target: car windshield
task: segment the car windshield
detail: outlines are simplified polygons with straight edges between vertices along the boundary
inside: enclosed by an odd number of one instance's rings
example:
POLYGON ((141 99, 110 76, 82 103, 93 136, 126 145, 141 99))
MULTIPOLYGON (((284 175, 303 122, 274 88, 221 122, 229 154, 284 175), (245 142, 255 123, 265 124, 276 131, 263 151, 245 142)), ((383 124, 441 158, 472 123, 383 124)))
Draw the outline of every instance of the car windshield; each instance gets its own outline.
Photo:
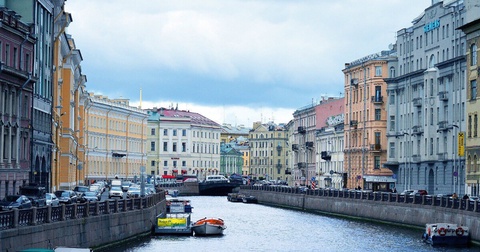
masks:
POLYGON ((84 195, 87 196, 95 196, 96 198, 96 193, 94 192, 85 192, 84 195))
POLYGON ((76 187, 75 191, 81 192, 85 192, 88 191, 88 188, 86 187, 76 187))
POLYGON ((121 191, 122 189, 121 188, 117 186, 113 186, 111 189, 111 190, 116 191, 121 191))
POLYGON ((66 191, 65 191, 61 193, 61 197, 69 197, 70 195, 70 193, 66 191))
POLYGON ((50 194, 46 194, 46 198, 47 200, 51 200, 52 199, 52 195, 50 194))

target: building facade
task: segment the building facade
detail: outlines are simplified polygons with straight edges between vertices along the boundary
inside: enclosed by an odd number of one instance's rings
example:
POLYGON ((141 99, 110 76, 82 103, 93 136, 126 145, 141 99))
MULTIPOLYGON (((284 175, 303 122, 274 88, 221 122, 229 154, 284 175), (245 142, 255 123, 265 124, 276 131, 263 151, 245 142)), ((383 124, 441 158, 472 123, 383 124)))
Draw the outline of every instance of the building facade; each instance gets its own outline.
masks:
POLYGON ((413 20, 413 26, 398 30, 396 44, 398 61, 389 68, 390 75, 387 80, 388 86, 388 127, 387 131, 389 154, 386 166, 392 169, 397 179, 397 190, 416 189, 426 189, 429 194, 450 194, 455 192, 460 195, 464 193, 465 171, 465 159, 463 153, 458 151, 459 144, 458 140, 462 138, 465 131, 465 95, 466 65, 465 57, 466 39, 464 33, 456 28, 464 24, 465 9, 462 1, 437 2, 433 1, 431 6, 426 9, 421 15, 413 20))
POLYGON ((35 41, 33 27, 29 24, 23 22, 17 13, 8 9, 0 4, 0 93, 0 137, 0 195, 3 199, 4 196, 17 193, 19 186, 29 182, 31 163, 31 145, 32 133, 30 129, 32 116, 31 109, 32 105, 33 89, 36 79, 32 74, 33 69, 34 47, 35 41))
POLYGON ((255 180, 266 180, 278 182, 289 182, 290 175, 286 165, 288 162, 288 148, 287 150, 288 133, 284 125, 276 125, 275 123, 271 122, 264 124, 260 122, 255 122, 252 129, 249 134, 250 156, 250 171, 249 176, 255 180))
POLYGON ((393 50, 373 54, 352 62, 345 65, 344 73, 345 77, 345 152, 344 160, 347 176, 347 188, 361 188, 376 191, 389 191, 395 187, 395 180, 391 170, 381 166, 387 159, 387 146, 385 137, 387 129, 387 118, 385 101, 387 85, 384 79, 389 76, 388 62, 395 59, 393 50))
POLYGON ((221 143, 220 150, 221 150, 220 163, 220 174, 226 175, 227 177, 233 174, 242 175, 243 161, 243 153, 236 149, 235 143, 221 143))
POLYGON ((85 179, 90 183, 96 180, 110 181, 116 178, 124 180, 133 180, 140 177, 143 166, 146 170, 147 160, 146 152, 147 126, 148 113, 138 108, 130 106, 128 99, 111 99, 103 96, 84 92, 81 97, 85 112, 84 124, 85 128, 84 135, 86 140, 84 146, 85 150, 85 179))
POLYGON ((149 115, 148 126, 148 146, 147 153, 150 172, 154 172, 158 176, 170 177, 184 174, 195 175, 202 181, 207 175, 219 174, 220 170, 220 142, 221 126, 213 121, 197 113, 171 108, 155 108, 147 110, 149 115))
POLYGON ((292 178, 294 181, 295 185, 309 186, 314 179, 315 181, 316 171, 316 147, 314 143, 315 139, 316 125, 316 117, 317 115, 315 109, 316 103, 311 105, 308 105, 297 110, 293 113, 294 121, 294 142, 292 145, 292 149, 294 156, 294 168, 292 172, 292 178))
POLYGON ((476 1, 468 0, 464 4, 467 10, 465 22, 461 29, 466 35, 466 86, 466 128, 465 142, 466 170, 466 185, 465 192, 470 195, 475 196, 480 195, 480 171, 479 167, 480 149, 480 140, 478 120, 480 108, 478 89, 477 86, 480 81, 480 61, 478 61, 480 44, 480 7, 476 1))

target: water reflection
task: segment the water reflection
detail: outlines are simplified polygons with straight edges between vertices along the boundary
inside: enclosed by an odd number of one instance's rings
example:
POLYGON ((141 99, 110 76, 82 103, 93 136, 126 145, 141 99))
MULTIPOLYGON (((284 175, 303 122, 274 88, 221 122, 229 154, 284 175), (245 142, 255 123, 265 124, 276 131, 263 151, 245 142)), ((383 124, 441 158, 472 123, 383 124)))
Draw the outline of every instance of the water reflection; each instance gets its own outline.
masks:
POLYGON ((195 196, 197 197, 184 197, 191 200, 193 208, 192 221, 205 217, 218 217, 224 219, 227 227, 222 237, 169 236, 154 236, 107 250, 111 252, 115 252, 184 251, 321 251, 438 251, 480 251, 479 247, 458 249, 446 248, 434 248, 422 242, 421 237, 423 230, 412 229, 388 225, 332 217, 292 210, 260 205, 228 202, 225 197, 195 196))

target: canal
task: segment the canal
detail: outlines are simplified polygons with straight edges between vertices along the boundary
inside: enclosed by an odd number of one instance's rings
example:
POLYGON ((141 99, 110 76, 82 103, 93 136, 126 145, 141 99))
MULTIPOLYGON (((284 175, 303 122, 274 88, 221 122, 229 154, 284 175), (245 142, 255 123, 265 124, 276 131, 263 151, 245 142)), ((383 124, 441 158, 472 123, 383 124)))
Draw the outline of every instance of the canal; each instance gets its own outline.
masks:
POLYGON ((318 215, 310 213, 255 204, 235 203, 227 201, 226 197, 201 196, 181 197, 190 200, 193 207, 192 221, 205 217, 218 217, 224 219, 227 227, 222 237, 168 236, 153 236, 102 251, 113 252, 194 251, 350 251, 479 251, 480 247, 460 248, 434 248, 422 242, 421 237, 423 231, 389 225, 318 215))

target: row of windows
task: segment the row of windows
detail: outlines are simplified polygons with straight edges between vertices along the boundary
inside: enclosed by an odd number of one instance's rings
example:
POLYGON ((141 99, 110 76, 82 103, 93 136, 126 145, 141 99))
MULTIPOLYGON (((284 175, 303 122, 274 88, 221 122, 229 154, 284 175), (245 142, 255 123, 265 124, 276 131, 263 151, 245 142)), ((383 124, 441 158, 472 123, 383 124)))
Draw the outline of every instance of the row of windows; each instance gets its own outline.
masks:
MULTIPOLYGON (((88 120, 88 123, 89 127, 101 129, 106 129, 107 125, 107 119, 105 118, 94 116, 90 116, 90 120, 88 120)), ((122 121, 117 121, 110 119, 108 119, 108 125, 109 123, 108 129, 120 132, 126 132, 127 130, 127 123, 122 121)), ((141 124, 135 123, 129 123, 129 133, 138 134, 142 134, 142 130, 143 126, 141 124)))
MULTIPOLYGON (((191 166, 194 167, 207 168, 211 168, 214 164, 214 168, 218 168, 219 161, 199 160, 192 160, 192 162, 191 166)), ((187 161, 181 161, 173 160, 167 161, 169 160, 164 160, 163 162, 163 166, 164 168, 169 167, 169 164, 171 164, 173 168, 180 167, 177 165, 181 164, 180 168, 186 168, 187 166, 187 161)), ((153 167, 156 167, 160 165, 160 162, 154 161, 156 160, 152 160, 150 164, 152 168, 153 167)))
MULTIPOLYGON (((193 131, 193 137, 207 138, 212 139, 218 139, 219 135, 219 133, 213 132, 193 131)), ((185 129, 178 130, 176 129, 163 129, 163 136, 168 136, 169 132, 173 133, 172 134, 172 136, 177 136, 179 131, 180 133, 181 131, 181 136, 187 136, 187 130, 185 129)), ((154 128, 152 128, 150 132, 150 135, 155 136, 156 134, 156 129, 154 128)))
POLYGON ((31 57, 29 53, 26 53, 23 55, 25 58, 23 62, 24 65, 21 66, 21 58, 19 54, 19 50, 16 46, 12 46, 4 41, 0 40, 0 62, 2 62, 7 66, 11 67, 15 69, 20 70, 27 72, 31 71, 30 67, 31 65, 31 57))

